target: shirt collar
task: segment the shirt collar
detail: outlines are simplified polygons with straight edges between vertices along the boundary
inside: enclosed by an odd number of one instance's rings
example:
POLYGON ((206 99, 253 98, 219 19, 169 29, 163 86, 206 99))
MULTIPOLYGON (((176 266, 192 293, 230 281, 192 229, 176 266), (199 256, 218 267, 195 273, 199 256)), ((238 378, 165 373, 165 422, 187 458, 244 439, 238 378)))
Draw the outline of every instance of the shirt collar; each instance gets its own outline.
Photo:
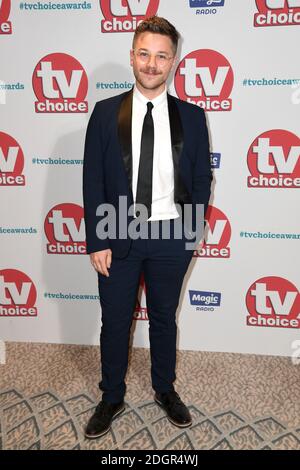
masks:
POLYGON ((135 84, 134 86, 133 95, 138 101, 146 106, 146 105, 149 101, 153 103, 154 108, 163 103, 167 101, 167 88, 165 85, 164 91, 159 95, 152 100, 150 100, 146 97, 140 92, 135 84))

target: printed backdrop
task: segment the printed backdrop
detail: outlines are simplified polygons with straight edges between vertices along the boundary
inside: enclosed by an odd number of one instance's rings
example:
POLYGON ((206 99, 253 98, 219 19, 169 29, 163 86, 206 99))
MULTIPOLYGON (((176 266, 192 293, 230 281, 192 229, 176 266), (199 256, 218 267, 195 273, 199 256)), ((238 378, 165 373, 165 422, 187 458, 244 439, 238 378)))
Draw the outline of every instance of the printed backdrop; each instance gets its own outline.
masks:
MULTIPOLYGON (((0 216, 0 336, 1 340, 85 344, 98 344, 101 321, 97 276, 85 252, 82 192, 82 165, 84 141, 87 123, 95 102, 130 89, 134 81, 129 61, 129 52, 135 27, 146 16, 156 14, 169 18, 183 36, 176 73, 169 83, 170 94, 205 108, 211 141, 211 161, 214 173, 213 192, 207 217, 206 243, 196 250, 184 283, 178 311, 178 345, 179 349, 234 352, 291 356, 299 349, 300 305, 299 286, 299 233, 300 141, 299 137, 300 79, 298 46, 300 38, 300 0, 138 0, 36 1, 0 0, 0 193, 1 197, 0 216)), ((134 320, 134 346, 149 347, 145 285, 141 279, 134 320)))

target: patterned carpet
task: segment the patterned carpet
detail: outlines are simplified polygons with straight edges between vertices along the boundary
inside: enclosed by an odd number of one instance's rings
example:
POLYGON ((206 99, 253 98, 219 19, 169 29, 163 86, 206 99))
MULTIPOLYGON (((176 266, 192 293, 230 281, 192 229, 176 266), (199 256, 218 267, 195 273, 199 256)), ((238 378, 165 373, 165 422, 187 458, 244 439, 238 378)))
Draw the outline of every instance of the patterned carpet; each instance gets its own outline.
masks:
POLYGON ((100 397, 97 386, 99 362, 99 352, 97 347, 14 343, 9 343, 7 349, 7 365, 0 365, 0 449, 145 449, 149 450, 164 449, 192 450, 197 449, 300 449, 300 418, 299 414, 300 396, 299 366, 293 365, 289 358, 216 353, 178 352, 176 388, 188 406, 193 418, 193 424, 190 428, 178 429, 167 420, 162 409, 154 402, 149 375, 149 351, 145 349, 132 349, 127 379, 126 411, 113 422, 111 431, 101 438, 92 441, 84 438, 83 430, 100 397))
POLYGON ((114 421, 111 431, 100 439, 90 441, 84 438, 82 431, 94 407, 93 399, 84 393, 62 400, 55 393, 50 391, 31 397, 25 397, 15 389, 0 393, 1 415, 1 441, 3 449, 92 449, 131 449, 135 450, 142 449, 152 450, 161 449, 191 450, 198 449, 300 449, 300 429, 289 430, 283 425, 271 417, 266 417, 250 422, 233 411, 229 410, 212 416, 207 415, 195 406, 189 406, 194 422, 193 426, 183 431, 171 425, 160 408, 153 402, 145 402, 135 406, 128 404, 124 413, 114 421))

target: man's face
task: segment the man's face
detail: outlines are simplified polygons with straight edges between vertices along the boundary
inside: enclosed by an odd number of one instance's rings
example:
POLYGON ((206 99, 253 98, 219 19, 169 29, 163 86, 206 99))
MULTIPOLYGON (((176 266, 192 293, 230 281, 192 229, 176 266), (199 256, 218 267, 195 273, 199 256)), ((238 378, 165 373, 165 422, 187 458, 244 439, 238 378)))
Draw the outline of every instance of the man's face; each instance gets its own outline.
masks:
POLYGON ((134 50, 130 50, 130 63, 133 68, 133 72, 137 82, 146 90, 155 90, 163 87, 171 71, 174 67, 176 59, 174 56, 174 51, 171 39, 167 36, 155 33, 145 32, 138 36, 135 43, 134 50), (169 59, 162 62, 159 58, 163 56, 169 59))

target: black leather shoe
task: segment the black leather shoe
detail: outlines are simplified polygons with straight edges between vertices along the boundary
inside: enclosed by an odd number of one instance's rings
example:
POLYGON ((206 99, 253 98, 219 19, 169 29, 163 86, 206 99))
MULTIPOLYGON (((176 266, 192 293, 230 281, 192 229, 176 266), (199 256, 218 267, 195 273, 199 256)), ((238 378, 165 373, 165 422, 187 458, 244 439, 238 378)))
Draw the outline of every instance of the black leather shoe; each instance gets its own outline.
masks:
POLYGON ((110 430, 111 424, 113 419, 120 414, 125 410, 125 405, 124 401, 115 404, 113 403, 109 403, 104 401, 100 401, 96 408, 94 413, 90 419, 87 425, 85 432, 85 437, 92 439, 98 438, 106 433, 110 430))
POLYGON ((176 391, 171 391, 166 393, 156 393, 154 398, 156 402, 165 410, 168 418, 171 423, 178 427, 189 427, 192 423, 192 419, 189 410, 181 400, 176 391))

